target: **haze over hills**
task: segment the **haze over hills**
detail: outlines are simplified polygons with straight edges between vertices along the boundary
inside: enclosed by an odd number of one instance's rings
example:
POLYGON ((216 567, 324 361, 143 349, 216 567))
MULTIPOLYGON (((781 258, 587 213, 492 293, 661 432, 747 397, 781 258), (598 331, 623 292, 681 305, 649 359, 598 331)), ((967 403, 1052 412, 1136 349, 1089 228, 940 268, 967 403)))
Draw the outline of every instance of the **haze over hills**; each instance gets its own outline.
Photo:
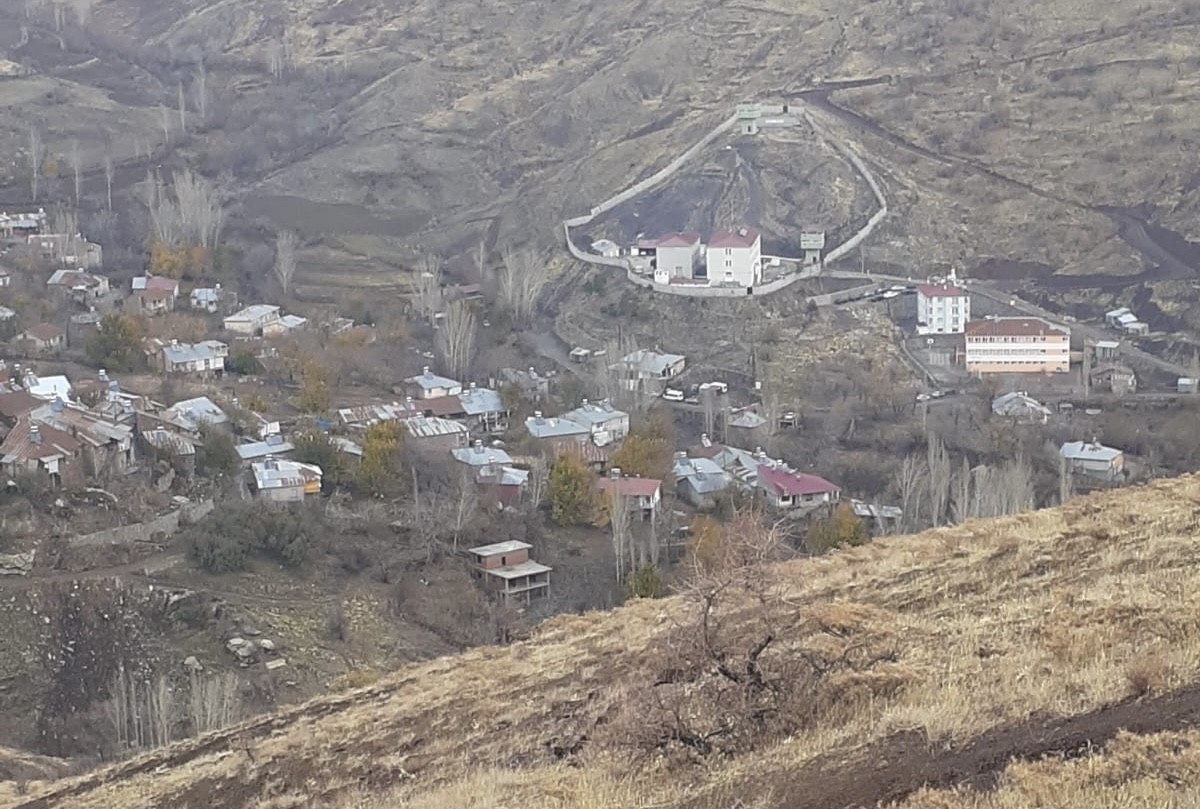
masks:
MULTIPOLYGON (((388 264, 429 249, 465 255, 483 236, 490 245, 557 242, 555 224, 663 164, 744 98, 786 98, 826 80, 888 78, 887 82, 836 93, 832 102, 867 118, 832 117, 879 167, 895 201, 895 216, 868 249, 877 261, 955 262, 968 271, 1017 263, 1033 281, 1052 273, 1090 278, 1111 274, 1154 280, 1161 305, 1194 273, 1194 256, 1175 239, 1166 253, 1119 238, 1138 221, 1115 220, 1092 206, 1149 207, 1141 215, 1191 237, 1198 192, 1190 154, 1196 14, 1166 1, 1105 8, 1102 22, 1089 4, 1012 2, 684 3, 413 3, 401 8, 363 2, 288 7, 272 3, 151 4, 122 0, 93 4, 81 32, 68 19, 60 33, 23 3, 1 4, 0 55, 35 73, 0 85, 24 119, 47 124, 60 150, 77 137, 95 164, 98 145, 55 118, 55 93, 93 102, 86 124, 128 150, 133 128, 146 149, 163 138, 158 104, 174 110, 180 82, 192 94, 200 61, 206 65, 207 121, 184 151, 227 176, 253 216, 330 235, 342 253, 388 264)), ((18 153, 28 136, 14 124, 5 150, 18 153)))
MULTIPOLYGON (((1056 474, 1066 433, 1104 424, 1145 478, 1193 465, 1188 399, 1160 419, 1154 402, 1075 407, 1093 421, 1042 418, 1040 429, 992 416, 992 384, 947 393, 941 414, 914 410, 916 383, 893 342, 899 322, 883 309, 817 307, 825 279, 771 298, 694 300, 652 295, 568 262, 558 224, 667 164, 748 98, 800 103, 866 159, 887 192, 889 215, 849 263, 916 278, 954 266, 966 275, 1084 318, 1137 299, 1141 317, 1186 345, 1167 359, 1191 359, 1190 326, 1200 325, 1200 170, 1196 169, 1200 4, 1147 0, 1137 5, 1025 0, 563 0, 554 4, 495 0, 280 2, 272 0, 0 0, 0 209, 71 198, 72 182, 83 185, 87 222, 123 271, 143 271, 147 233, 136 198, 148 174, 193 166, 227 197, 227 242, 263 248, 280 228, 301 231, 304 256, 288 308, 353 291, 400 312, 410 271, 429 253, 447 257, 451 282, 487 268, 507 246, 535 246, 557 271, 531 318, 513 323, 500 304, 480 311, 479 358, 462 362, 461 380, 527 366, 574 369, 545 342, 619 349, 622 339, 687 353, 691 372, 729 377, 731 399, 762 382, 792 426, 781 441, 790 460, 833 459, 847 499, 892 496, 894 474, 933 475, 933 436, 953 432, 955 484, 1004 463, 1032 492, 1022 507, 1067 499, 1064 507, 884 539, 817 558, 782 563, 751 544, 664 600, 634 599, 620 610, 554 617, 515 642, 405 666, 366 688, 328 695, 68 779, 66 762, 0 749, 0 805, 21 807, 462 806, 969 806, 1193 804, 1199 661, 1196 528, 1200 477, 1073 499, 1056 474), (108 185, 119 204, 97 208, 108 185)), ((788 244, 797 223, 822 218, 832 233, 877 205, 834 150, 798 138, 731 142, 596 226, 626 242, 640 231, 746 223, 765 230, 764 245, 788 244)), ((382 561, 322 558, 337 582, 376 575, 406 598, 408 612, 361 608, 379 626, 387 666, 493 638, 483 598, 463 568, 442 580, 426 572, 434 541, 391 569, 386 554, 409 542, 392 528, 421 526, 425 512, 391 513, 413 467, 394 503, 361 496, 382 561), (436 612, 465 632, 444 638, 413 617, 436 612), (458 614, 424 594, 478 596, 458 614)), ((438 355, 434 305, 371 337, 381 362, 357 368, 353 405, 392 401, 396 383, 438 355)), ((625 595, 607 562, 608 535, 587 520, 536 540, 578 560, 573 576, 625 595)), ((291 370, 246 382, 287 417, 311 374, 291 370)), ((667 454, 698 438, 701 413, 679 392, 667 454)), ((293 570, 274 609, 288 617, 298 600, 319 610, 318 585, 293 570)), ((582 370, 554 393, 566 410, 594 395, 582 370)), ((364 338, 321 355, 335 371, 370 353, 364 338)), ((254 279, 233 278, 245 299, 262 299, 273 257, 254 279)), ((304 629, 333 634, 341 608, 305 615, 304 629)), ((504 536, 546 527, 536 500, 504 536)), ((313 419, 349 403, 320 384, 313 419)), ((1153 381, 1164 400, 1180 392, 1174 367, 1153 381)), ((354 668, 359 661, 298 640, 294 645, 354 668)), ((276 575, 276 563, 260 561, 247 589, 276 575)), ((137 573, 136 559, 109 569, 137 573)))
MULTIPOLYGON (((709 626, 728 666, 743 665, 765 631, 773 640, 756 660, 768 682, 799 659, 821 664, 804 681, 804 711, 783 727, 760 725, 761 735, 742 739, 709 727, 711 750, 688 741, 679 728, 704 728, 705 717, 664 713, 663 706, 700 707, 710 674, 699 671, 682 703, 671 684, 690 653, 684 639, 702 623, 696 594, 633 603, 614 612, 555 618, 509 648, 486 648, 401 669, 369 688, 316 700, 70 780, 27 784, 28 795, 5 795, 4 805, 29 809, 54 806, 203 807, 346 805, 494 806, 727 805, 739 798, 745 806, 861 806, 909 799, 921 806, 931 790, 967 783, 980 794, 974 805, 990 805, 986 785, 1009 761, 1102 748, 1123 729, 1138 733, 1179 729, 1197 716, 1197 549, 1194 542, 1200 478, 1188 477, 1075 500, 1065 507, 887 539, 820 558, 755 569, 758 577, 729 591, 742 594, 716 603, 709 626)), ((1115 774, 1086 793, 1103 805, 1138 805, 1118 800, 1125 779, 1115 774)), ((1158 794, 1183 796, 1187 779, 1157 785, 1158 794)), ((719 715, 737 727, 738 703, 724 703, 719 715)), ((1170 761, 1181 748, 1147 739, 1170 761)))

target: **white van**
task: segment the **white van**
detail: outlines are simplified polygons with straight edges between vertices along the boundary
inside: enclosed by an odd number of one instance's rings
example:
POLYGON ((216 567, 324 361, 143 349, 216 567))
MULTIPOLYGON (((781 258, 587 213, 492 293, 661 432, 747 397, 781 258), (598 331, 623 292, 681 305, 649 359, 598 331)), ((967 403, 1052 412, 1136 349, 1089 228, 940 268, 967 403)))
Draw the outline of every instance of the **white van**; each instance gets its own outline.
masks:
POLYGON ((667 401, 678 402, 682 402, 684 399, 684 391, 677 389, 667 387, 662 394, 662 398, 667 401))

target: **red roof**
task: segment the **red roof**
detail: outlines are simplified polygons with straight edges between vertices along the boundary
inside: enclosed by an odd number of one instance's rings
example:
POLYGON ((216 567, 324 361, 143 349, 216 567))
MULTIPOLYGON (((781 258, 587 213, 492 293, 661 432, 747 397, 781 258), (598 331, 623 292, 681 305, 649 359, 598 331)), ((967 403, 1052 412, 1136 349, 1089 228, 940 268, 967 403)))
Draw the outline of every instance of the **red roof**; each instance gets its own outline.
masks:
POLYGON ((786 470, 779 468, 761 464, 756 469, 760 481, 780 495, 803 496, 838 492, 840 488, 819 476, 786 470))
POLYGON ((1031 317, 1010 317, 1008 318, 994 318, 972 321, 966 324, 965 333, 967 337, 1005 336, 1012 337, 1047 336, 1066 338, 1069 333, 1066 329, 1058 327, 1041 318, 1031 317))
POLYGON ((619 495, 635 497, 653 497, 660 489, 661 481, 654 479, 645 478, 623 477, 619 479, 605 476, 597 479, 597 488, 604 493, 614 489, 619 495))
POLYGON ((665 247, 689 247, 697 245, 701 239, 699 234, 691 232, 679 232, 664 237, 658 240, 655 246, 660 248, 665 247))
POLYGON ((177 293, 179 284, 178 280, 163 276, 150 275, 145 277, 145 290, 169 291, 173 294, 177 293))
POLYGON ((725 248, 751 248, 760 237, 759 230, 743 228, 738 231, 720 231, 711 235, 708 247, 725 248))
POLYGON ((169 300, 175 296, 175 291, 170 289, 148 288, 143 290, 139 290, 136 294, 143 299, 148 301, 153 300, 169 300))
POLYGON ((26 330, 26 333, 29 337, 42 342, 50 342, 64 337, 64 332, 58 327, 48 323, 40 323, 26 330))
POLYGON ((918 291, 926 297, 963 297, 968 295, 966 290, 956 286, 950 285, 940 285, 928 284, 918 287, 918 291))

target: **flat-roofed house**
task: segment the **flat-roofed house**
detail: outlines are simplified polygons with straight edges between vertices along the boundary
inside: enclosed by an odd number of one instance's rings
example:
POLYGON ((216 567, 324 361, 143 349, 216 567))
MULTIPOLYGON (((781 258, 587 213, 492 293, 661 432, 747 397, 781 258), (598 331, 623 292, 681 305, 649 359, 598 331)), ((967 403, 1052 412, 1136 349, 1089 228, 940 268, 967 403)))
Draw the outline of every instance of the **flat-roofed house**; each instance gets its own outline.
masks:
POLYGON ((549 578, 552 568, 529 559, 529 551, 532 546, 527 543, 516 540, 500 542, 468 549, 476 568, 476 576, 484 581, 488 589, 499 594, 505 601, 523 600, 528 604, 532 599, 548 595, 550 583, 549 578))

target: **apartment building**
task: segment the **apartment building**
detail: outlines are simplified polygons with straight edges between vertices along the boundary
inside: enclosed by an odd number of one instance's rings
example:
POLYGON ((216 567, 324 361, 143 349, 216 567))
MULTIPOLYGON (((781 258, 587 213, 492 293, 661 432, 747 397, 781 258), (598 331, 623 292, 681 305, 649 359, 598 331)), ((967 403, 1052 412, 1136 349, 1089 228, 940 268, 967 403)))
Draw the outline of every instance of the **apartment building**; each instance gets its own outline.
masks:
POLYGON ((967 322, 965 329, 965 362, 967 370, 976 374, 1017 373, 1067 373, 1070 369, 1070 333, 1068 328, 1056 325, 1037 317, 999 317, 967 322))

